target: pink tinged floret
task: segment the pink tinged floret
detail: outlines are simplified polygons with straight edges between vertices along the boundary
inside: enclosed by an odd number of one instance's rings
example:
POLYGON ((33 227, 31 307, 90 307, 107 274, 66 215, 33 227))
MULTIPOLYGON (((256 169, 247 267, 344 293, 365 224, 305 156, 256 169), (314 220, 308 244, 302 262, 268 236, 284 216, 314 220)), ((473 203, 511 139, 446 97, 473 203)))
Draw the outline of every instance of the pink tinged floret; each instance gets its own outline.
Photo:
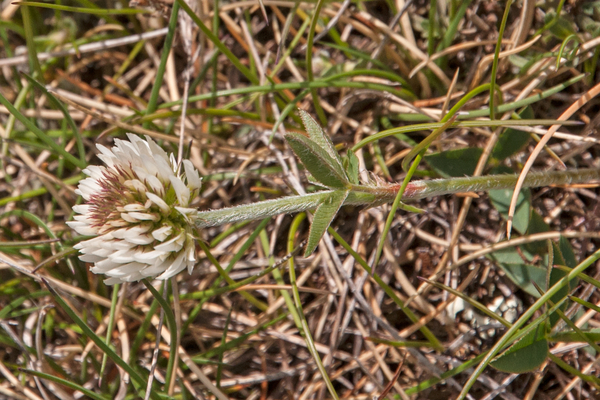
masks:
POLYGON ((142 212, 147 211, 147 208, 143 205, 138 203, 135 203, 131 204, 127 204, 122 207, 123 211, 130 212, 142 212))
POLYGON ((143 184, 140 180, 136 179, 131 179, 133 180, 128 180, 124 182, 124 186, 133 191, 142 193, 146 191, 147 189, 146 185, 143 184))
POLYGON ((109 228, 107 227, 114 228, 120 228, 129 226, 130 224, 129 222, 122 220, 111 220, 105 225, 108 225, 104 228, 109 228))
POLYGON ((153 190, 156 194, 160 196, 164 196, 165 194, 165 188, 163 184, 159 179, 154 176, 150 175, 146 175, 146 179, 139 179, 143 182, 145 182, 148 187, 153 190))
POLYGON ((127 223, 128 224, 124 224, 120 223, 118 227, 122 226, 126 226, 129 224, 136 223, 139 221, 128 213, 123 212, 125 213, 121 213, 120 216, 123 221, 127 223))
POLYGON ((102 190, 102 188, 99 184, 97 180, 89 178, 87 178, 81 182, 78 189, 75 192, 80 195, 85 199, 83 200, 89 201, 91 197, 96 193, 102 190))

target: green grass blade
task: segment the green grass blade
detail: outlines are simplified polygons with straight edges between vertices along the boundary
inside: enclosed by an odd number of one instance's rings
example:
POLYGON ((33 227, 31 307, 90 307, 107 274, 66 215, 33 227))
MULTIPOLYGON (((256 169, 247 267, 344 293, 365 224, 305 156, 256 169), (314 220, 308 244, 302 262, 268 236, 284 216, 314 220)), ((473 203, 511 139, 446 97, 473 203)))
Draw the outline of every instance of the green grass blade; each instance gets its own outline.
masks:
MULTIPOLYGON (((94 331, 82 320, 79 317, 62 298, 50 284, 50 282, 43 278, 41 278, 44 283, 52 295, 54 299, 65 313, 72 319, 83 332, 88 337, 104 352, 118 365, 129 374, 129 375, 138 387, 139 390, 145 390, 145 380, 125 361, 108 346, 106 344, 103 339, 96 335, 94 331)), ((157 393, 156 394, 153 390, 150 395, 153 400, 161 400, 157 393)))
MULTIPOLYGON (((575 123, 567 121, 549 120, 544 119, 538 120, 524 120, 487 120, 459 121, 453 122, 449 128, 466 127, 488 127, 492 128, 497 127, 524 126, 533 126, 540 125, 544 126, 559 125, 574 125, 575 123)), ((424 130, 436 129, 442 127, 445 123, 431 123, 415 124, 389 129, 367 137, 363 139, 352 147, 352 151, 356 151, 370 143, 387 137, 410 132, 416 132, 424 130)))
POLYGON ((32 21, 31 11, 27 5, 20 6, 21 13, 23 20, 23 24, 26 41, 30 70, 35 72, 39 79, 43 79, 43 74, 37 55, 36 45, 34 39, 34 34, 33 29, 34 25, 32 21))
POLYGON ((72 118, 69 112, 65 106, 50 92, 41 84, 32 77, 22 72, 22 75, 35 87, 39 90, 43 92, 50 102, 58 108, 63 114, 67 122, 71 128, 76 140, 78 150, 80 159, 82 163, 87 163, 85 159, 85 150, 80 132, 75 122, 72 118))
MULTIPOLYGON (((175 371, 175 359, 178 352, 177 343, 177 334, 178 334, 175 316, 171 307, 159 292, 151 285, 147 279, 143 279, 142 282, 151 293, 154 298, 161 306, 163 308, 168 325, 170 334, 170 350, 165 380, 167 385, 171 382, 171 378, 175 371)), ((157 336, 162 333, 157 332, 157 336)))
POLYGON ((152 12, 148 10, 128 8, 124 9, 108 9, 94 8, 74 7, 51 3, 20 1, 12 4, 42 8, 78 13, 97 15, 101 16, 124 15, 147 14, 152 12))
MULTIPOLYGON (((333 229, 329 227, 328 231, 333 237, 356 261, 365 271, 371 275, 373 279, 394 302, 405 315, 414 323, 418 323, 419 319, 411 310, 406 307, 400 298, 396 295, 391 287, 384 282, 378 274, 374 273, 365 260, 333 229)), ((434 334, 425 325, 420 328, 421 332, 434 348, 440 351, 444 351, 444 347, 434 334)))
MULTIPOLYGON (((42 188, 31 190, 19 195, 7 197, 0 199, 0 207, 12 202, 18 202, 46 194, 49 190, 43 186, 42 188)), ((72 185, 76 184, 85 177, 83 174, 81 174, 61 181, 66 185, 72 185)))
MULTIPOLYGON (((296 277, 293 257, 289 259, 289 274, 290 284, 292 287, 292 295, 297 312, 295 320, 298 329, 305 340, 307 347, 317 366, 328 389, 330 394, 335 400, 339 400, 337 393, 329 377, 326 369, 322 362, 322 361, 317 349, 304 314, 301 300, 296 281, 296 277)), ((288 253, 294 248, 293 244, 294 240, 293 237, 288 237, 288 253)))
POLYGON ((78 391, 90 398, 96 400, 108 400, 109 397, 100 395, 88 389, 69 380, 57 377, 57 376, 34 370, 20 368, 19 370, 27 374, 59 384, 69 388, 73 390, 78 391))
MULTIPOLYGON (((313 13, 308 33, 306 49, 306 67, 307 81, 310 82, 314 81, 314 75, 312 67, 313 48, 314 42, 315 31, 318 21, 320 13, 324 4, 324 0, 318 0, 318 1, 313 13)), ((316 88, 311 88, 311 93, 315 111, 319 118, 321 125, 327 126, 327 118, 320 104, 318 92, 317 92, 316 88)))
MULTIPOLYGON (((210 250, 206 244, 202 241, 198 241, 198 243, 211 263, 215 266, 221 277, 231 286, 235 285, 237 283, 229 276, 227 271, 223 269, 217 259, 211 254, 210 250)), ((265 304, 257 299, 246 291, 241 291, 240 293, 245 299, 258 308, 264 311, 268 308, 265 304)))
MULTIPOLYGON (((173 42, 176 31, 177 22, 178 20, 179 2, 174 3, 168 27, 168 31, 164 41, 160 63, 157 69, 156 78, 151 93, 145 113, 147 115, 153 113, 157 108, 158 97, 165 73, 167 61, 173 42)), ((147 129, 149 127, 149 123, 145 122, 142 126, 147 129)))
POLYGON ((501 49, 504 32, 506 27, 511 5, 513 0, 508 0, 505 5, 505 9, 499 30, 497 42, 491 70, 490 95, 489 104, 490 102, 490 119, 494 121, 496 110, 495 95, 497 74, 499 58, 499 54, 501 49))
MULTIPOLYGON (((251 73, 249 69, 241 63, 241 62, 221 40, 209 29, 206 26, 187 4, 182 0, 176 0, 176 3, 180 5, 183 10, 187 13, 200 29, 210 42, 212 42, 231 62, 249 81, 256 85, 259 81, 257 77, 251 73)), ((198 101, 192 97, 188 98, 190 103, 196 101, 198 101)))
MULTIPOLYGON (((112 294, 110 311, 105 340, 107 346, 110 346, 113 331, 115 323, 115 314, 118 301, 119 297, 118 292, 119 294, 120 284, 116 284, 113 288, 113 294, 112 294)), ((103 380, 108 357, 106 353, 104 353, 102 359, 100 373, 100 380, 103 380)))
POLYGON ((480 311, 491 318, 499 322, 508 328, 512 327, 511 326, 510 322, 509 322, 499 315, 492 311, 487 307, 481 303, 465 294, 465 293, 459 291, 440 283, 423 278, 423 280, 431 285, 448 292, 462 299, 466 302, 480 311))
POLYGON ((27 118, 22 114, 0 93, 0 103, 5 106, 12 115, 13 115, 31 131, 55 152, 60 155, 73 164, 83 169, 87 167, 87 163, 83 162, 69 153, 62 147, 57 144, 47 135, 27 118))

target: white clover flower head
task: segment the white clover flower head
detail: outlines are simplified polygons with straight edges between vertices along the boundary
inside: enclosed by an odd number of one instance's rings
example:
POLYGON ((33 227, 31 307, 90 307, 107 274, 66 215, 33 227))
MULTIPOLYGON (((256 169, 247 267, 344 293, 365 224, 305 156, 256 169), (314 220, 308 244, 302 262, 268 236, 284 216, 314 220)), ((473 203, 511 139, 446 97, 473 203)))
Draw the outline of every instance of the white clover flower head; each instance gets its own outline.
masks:
POLYGON ((196 261, 195 241, 193 234, 193 221, 190 215, 197 211, 189 207, 190 203, 198 194, 202 180, 190 161, 183 160, 183 174, 173 155, 169 155, 149 137, 144 140, 137 136, 128 133, 129 141, 116 139, 112 150, 98 144, 99 156, 106 166, 88 166, 83 172, 89 176, 80 183, 76 193, 83 197, 85 204, 73 206, 73 210, 78 213, 68 225, 79 234, 96 237, 79 243, 74 247, 82 252, 79 258, 83 261, 93 263, 92 272, 108 275, 107 284, 137 281, 146 278, 168 279, 187 267, 190 273, 196 261))

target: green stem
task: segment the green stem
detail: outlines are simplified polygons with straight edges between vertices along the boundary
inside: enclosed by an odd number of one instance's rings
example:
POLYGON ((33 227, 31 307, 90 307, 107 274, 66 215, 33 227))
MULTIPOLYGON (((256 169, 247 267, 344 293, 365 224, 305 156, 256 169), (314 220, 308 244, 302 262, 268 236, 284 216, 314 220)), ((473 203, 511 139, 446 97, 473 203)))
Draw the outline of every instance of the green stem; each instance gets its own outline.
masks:
MULTIPOLYGON (((230 223, 267 218, 281 214, 301 212, 314 209, 330 197, 332 190, 328 190, 300 196, 291 196, 249 204, 216 210, 202 211, 198 212, 195 223, 198 228, 214 226, 230 223)), ((411 182, 406 188, 402 200, 407 201, 447 194, 484 191, 514 188, 519 175, 493 175, 487 176, 441 179, 411 182)), ((540 187, 544 186, 582 183, 600 179, 600 169, 580 169, 578 170, 530 173, 524 181, 523 187, 540 187)), ((360 205, 373 206, 394 201, 400 188, 401 184, 394 184, 383 186, 353 185, 344 205, 360 205)))

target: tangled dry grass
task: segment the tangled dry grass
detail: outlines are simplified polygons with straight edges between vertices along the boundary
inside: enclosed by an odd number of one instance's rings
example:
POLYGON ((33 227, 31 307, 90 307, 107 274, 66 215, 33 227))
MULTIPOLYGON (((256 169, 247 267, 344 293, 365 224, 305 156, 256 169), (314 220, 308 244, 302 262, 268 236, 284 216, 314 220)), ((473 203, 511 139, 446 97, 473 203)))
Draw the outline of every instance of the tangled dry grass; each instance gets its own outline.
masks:
MULTIPOLYGON (((127 131, 153 137, 169 152, 183 151, 205 178, 194 207, 210 210, 313 189, 282 137, 284 131, 303 131, 294 110, 302 108, 319 118, 337 147, 346 148, 379 131, 438 119, 461 98, 482 83, 496 82, 504 106, 540 94, 527 111, 536 119, 556 119, 580 99, 585 99, 571 118, 582 124, 560 128, 535 161, 533 169, 600 168, 598 99, 586 95, 598 82, 598 7, 595 2, 520 2, 510 6, 500 54, 493 57, 506 3, 491 1, 387 1, 298 3, 278 0, 193 3, 194 20, 178 1, 92 2, 80 0, 66 5, 87 8, 83 13, 3 1, 0 93, 30 122, 29 126, 5 105, 0 108, 2 146, 0 196, 0 399, 138 398, 130 375, 65 312, 52 288, 77 316, 145 381, 153 374, 156 398, 283 399, 331 399, 323 374, 324 370, 340 399, 455 399, 481 359, 508 328, 456 293, 462 293, 512 324, 534 304, 536 297, 508 275, 491 253, 524 245, 534 254, 548 254, 547 242, 567 238, 575 265, 598 250, 600 242, 600 194, 596 184, 542 188, 530 192, 535 225, 507 240, 505 212, 484 193, 432 198, 416 203, 426 214, 398 212, 385 239, 382 258, 375 267, 376 281, 339 242, 327 234, 313 257, 295 257, 296 282, 290 282, 288 255, 308 234, 308 224, 290 216, 201 230, 197 236, 210 247, 213 260, 198 249, 199 260, 192 274, 181 273, 168 289, 177 327, 162 322, 158 301, 142 282, 108 287, 79 260, 71 247, 79 240, 67 226, 79 197, 73 193, 85 163, 97 164, 95 143, 110 144, 127 131), (278 264, 276 269, 251 284, 235 289, 220 276, 215 263, 236 283, 278 264), (168 364, 176 329, 179 343, 174 370, 168 364), (291 292, 297 286, 301 307, 290 311, 291 292), (70 122, 50 96, 69 108, 70 122), (35 129, 42 131, 62 152, 51 146, 35 129), (291 316, 302 319, 309 338, 291 316)), ((599 399, 598 355, 590 342, 550 342, 549 355, 533 372, 507 373, 487 367, 468 394, 477 399, 599 399)), ((429 153, 468 149, 452 162, 423 164, 416 174, 426 177, 475 171, 477 175, 521 169, 546 129, 534 128, 517 152, 502 160, 484 158, 504 128, 451 128, 434 143, 429 153)), ((343 208, 331 227, 371 266, 390 207, 365 209, 343 208)), ((357 153, 362 173, 390 181, 403 180, 402 158, 430 132, 423 129, 374 142, 357 153)), ((564 313, 581 329, 599 328, 597 280, 600 272, 596 262, 569 292, 589 305, 570 301, 564 313)), ((471 119, 489 116, 489 89, 474 97, 460 110, 471 119)), ((522 105, 496 113, 499 120, 523 109, 522 105)), ((522 264, 537 265, 545 261, 522 255, 522 264)), ((533 317, 543 316, 547 309, 538 309, 533 317)), ((555 332, 569 328, 560 321, 555 332)))

